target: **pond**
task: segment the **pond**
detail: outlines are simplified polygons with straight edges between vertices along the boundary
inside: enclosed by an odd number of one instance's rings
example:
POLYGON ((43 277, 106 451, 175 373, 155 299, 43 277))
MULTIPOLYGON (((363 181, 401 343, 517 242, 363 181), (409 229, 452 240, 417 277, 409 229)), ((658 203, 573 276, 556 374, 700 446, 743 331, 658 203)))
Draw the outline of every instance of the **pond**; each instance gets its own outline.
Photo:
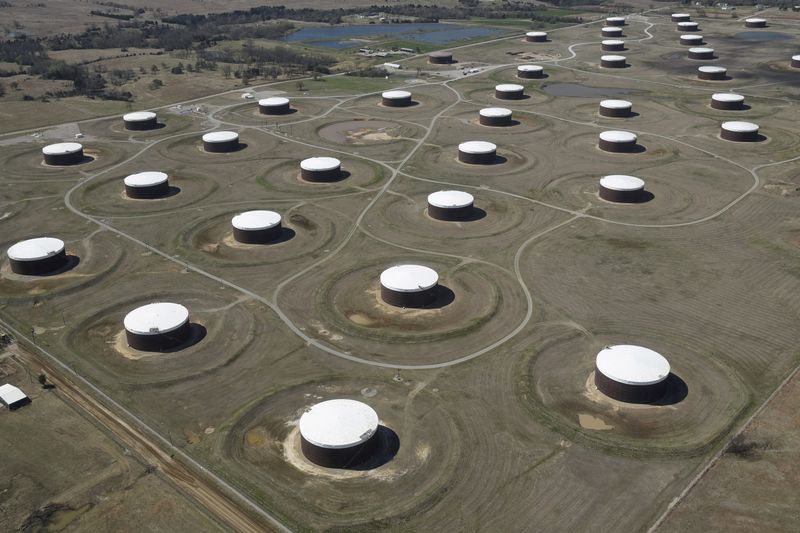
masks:
POLYGON ((554 96, 577 97, 591 98, 592 97, 608 97, 621 96, 643 92, 639 90, 626 88, 602 87, 594 87, 573 83, 554 83, 542 86, 542 90, 547 93, 554 96))
POLYGON ((734 38, 747 41, 777 41, 790 40, 794 38, 793 36, 785 33, 770 31, 749 31, 745 32, 735 33, 734 38))
POLYGON ((282 40, 286 42, 302 42, 322 47, 343 49, 368 44, 359 39, 391 39, 431 44, 444 45, 453 42, 486 37, 503 34, 508 31, 503 29, 479 26, 438 23, 409 23, 407 24, 380 24, 346 25, 315 27, 307 27, 286 36, 282 40))

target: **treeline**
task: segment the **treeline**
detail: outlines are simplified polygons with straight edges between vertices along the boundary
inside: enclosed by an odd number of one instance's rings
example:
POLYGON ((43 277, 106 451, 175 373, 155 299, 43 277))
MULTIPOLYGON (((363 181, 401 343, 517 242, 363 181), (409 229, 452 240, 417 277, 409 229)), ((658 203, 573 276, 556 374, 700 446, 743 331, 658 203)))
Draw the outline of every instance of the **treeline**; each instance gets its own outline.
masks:
POLYGON ((329 67, 338 61, 333 57, 323 54, 297 52, 286 46, 267 47, 256 45, 251 41, 247 41, 241 48, 229 51, 209 50, 198 50, 198 56, 202 61, 238 64, 242 64, 246 67, 242 70, 251 78, 260 76, 265 77, 275 78, 281 75, 292 75, 313 72, 326 74, 330 72, 329 67))
POLYGON ((135 15, 129 14, 124 14, 105 12, 93 10, 89 12, 91 15, 98 16, 120 20, 127 21, 133 19, 135 15))

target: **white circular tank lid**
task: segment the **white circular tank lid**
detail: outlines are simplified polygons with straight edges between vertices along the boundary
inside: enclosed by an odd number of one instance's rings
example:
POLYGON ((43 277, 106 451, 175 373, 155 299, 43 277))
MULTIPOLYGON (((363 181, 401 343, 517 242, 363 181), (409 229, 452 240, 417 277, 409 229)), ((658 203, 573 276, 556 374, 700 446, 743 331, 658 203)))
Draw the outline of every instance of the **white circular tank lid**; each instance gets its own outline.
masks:
POLYGON ((698 34, 686 34, 680 36, 680 40, 691 41, 698 41, 698 42, 703 40, 703 36, 698 34))
POLYGON ((123 120, 129 122, 139 122, 148 121, 156 118, 156 113, 148 111, 141 111, 137 112, 134 112, 123 115, 123 120))
POLYGON ((713 48, 705 47, 691 47, 693 48, 689 48, 689 52, 694 53, 714 53, 714 49, 713 48))
POLYGON ((284 106, 289 104, 289 99, 284 97, 267 97, 269 98, 260 99, 258 102, 259 106, 268 107, 275 107, 284 106))
POLYGON ((794 55, 793 57, 792 55, 792 60, 795 61, 800 61, 800 55, 794 55))
POLYGON ((613 62, 626 61, 626 56, 618 55, 605 55, 601 56, 601 61, 609 61, 613 62))
POLYGON ((204 134, 202 137, 202 141, 210 143, 218 143, 231 142, 239 139, 239 134, 235 132, 229 131, 220 131, 204 134))
POLYGON ((393 90, 389 91, 382 92, 382 97, 388 99, 406 99, 411 97, 411 93, 409 91, 401 90, 393 90))
POLYGON ((515 92, 524 91, 524 86, 516 84, 500 84, 495 86, 495 90, 502 92, 515 92))
POLYGON ((608 22, 619 22, 627 20, 623 17, 607 17, 606 20, 608 22))
POLYGON ((637 139, 637 135, 631 132, 623 131, 604 131, 599 134, 600 139, 608 142, 617 143, 622 143, 635 142, 637 139))
POLYGON ((745 19, 745 22, 748 23, 762 23, 766 22, 766 19, 762 18, 754 17, 756 18, 749 18, 745 19))
POLYGON ((438 275, 436 271, 428 267, 414 264, 404 264, 391 267, 383 271, 380 276, 380 281, 381 285, 391 290, 398 292, 420 292, 434 287, 438 282, 438 275))
POLYGON ((650 349, 632 345, 616 345, 605 348, 598 353, 596 359, 597 370, 610 379, 623 384, 644 386, 659 383, 665 380, 670 372, 669 362, 660 354, 650 349))
POLYGON ((547 32, 537 31, 528 31, 530 32, 526 32, 526 36, 531 37, 536 37, 547 36, 547 32))
POLYGON ((680 18, 684 17, 688 17, 691 15, 687 13, 676 13, 671 15, 673 16, 671 17, 676 17, 680 18))
POLYGON ((743 95, 732 93, 714 93, 711 98, 716 101, 723 102, 743 102, 745 98, 743 95))
POLYGON ((682 21, 684 22, 679 22, 677 23, 678 27, 683 27, 681 28, 690 27, 696 27, 699 25, 698 22, 688 21, 682 21))
POLYGON ((602 40, 601 43, 603 45, 617 46, 626 44, 625 43, 625 41, 621 40, 610 39, 606 40, 602 40))
POLYGON ((497 147, 494 143, 483 141, 466 141, 458 145, 458 150, 465 153, 478 154, 488 154, 496 151, 497 147))
POLYGON ((717 66, 702 66, 697 69, 701 72, 708 73, 723 73, 728 71, 725 67, 717 66))
POLYGON ((722 123, 721 127, 727 131, 743 133, 750 133, 759 131, 759 126, 755 123, 740 121, 730 121, 722 123))
POLYGON ((252 210, 234 216, 231 221, 234 228, 245 231, 255 231, 268 229, 276 226, 281 223, 281 215, 273 211, 265 210, 252 210))
POLYGON ((609 109, 626 109, 632 107, 632 103, 628 101, 616 99, 608 99, 600 101, 600 106, 609 109))
POLYGON ((339 159, 331 157, 311 157, 301 161, 300 165, 301 169, 309 171, 328 171, 336 169, 340 167, 341 163, 339 159))
POLYGON ((633 191, 642 190, 645 184, 643 180, 637 177, 628 175, 608 175, 602 177, 600 180, 600 185, 607 189, 618 191, 633 191))
POLYGON ((517 68, 518 71, 527 72, 538 72, 543 71, 543 67, 538 65, 519 65, 517 68))
POLYGON ((162 302, 145 305, 137 308, 127 314, 124 319, 124 328, 131 333, 142 335, 153 335, 166 333, 178 329, 189 321, 189 313, 187 308, 181 304, 162 302))
POLYGON ((377 413, 370 406, 358 401, 347 399, 333 399, 316 404, 304 412, 299 421, 299 431, 305 440, 316 446, 332 449, 348 448, 362 444, 371 438, 377 430, 379 421, 377 413))
POLYGON ((148 187, 162 184, 168 181, 168 176, 166 173, 155 171, 144 171, 146 172, 135 173, 124 178, 124 185, 131 187, 148 187))
POLYGON ((83 146, 79 143, 71 142, 66 142, 62 143, 59 143, 48 145, 41 149, 44 155, 64 155, 76 153, 82 150, 83 146))
POLYGON ((474 196, 466 192, 453 190, 444 190, 429 194, 427 200, 428 204, 437 207, 446 209, 455 208, 462 208, 473 204, 474 200, 474 196))
POLYGON ((496 118, 497 117, 508 117, 512 115, 512 111, 506 108, 496 107, 490 107, 488 108, 484 108, 479 111, 480 116, 496 118))
POLYGON ((36 261, 48 258, 63 251, 65 246, 63 241, 59 239, 50 237, 39 237, 18 242, 10 247, 7 252, 8 258, 17 261, 36 261))
POLYGON ((606 26, 601 29, 602 32, 611 33, 622 33, 622 28, 613 26, 606 26))

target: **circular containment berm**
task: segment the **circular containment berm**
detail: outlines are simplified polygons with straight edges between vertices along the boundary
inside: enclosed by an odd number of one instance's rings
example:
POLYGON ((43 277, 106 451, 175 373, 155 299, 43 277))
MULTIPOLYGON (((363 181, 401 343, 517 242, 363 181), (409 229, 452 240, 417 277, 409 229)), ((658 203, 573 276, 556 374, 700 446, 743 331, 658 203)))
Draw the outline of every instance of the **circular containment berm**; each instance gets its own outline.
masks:
POLYGON ((698 79, 705 80, 717 81, 726 80, 727 76, 727 70, 725 67, 715 66, 702 66, 698 68, 698 79))
POLYGON ((494 107, 481 109, 479 112, 479 121, 480 125, 498 127, 508 126, 512 124, 512 111, 506 108, 494 107))
POLYGON ((358 401, 347 399, 333 399, 316 404, 302 414, 298 424, 301 441, 301 448, 304 455, 311 462, 326 468, 346 468, 356 466, 368 460, 376 452, 379 440, 377 436, 379 421, 378 415, 370 406, 358 401))
POLYGON ((690 32, 699 31, 699 23, 691 21, 687 21, 683 22, 677 22, 677 31, 683 31, 690 32))
POLYGON ((339 159, 331 157, 311 157, 301 161, 300 166, 302 179, 306 181, 319 183, 320 182, 332 182, 341 179, 341 163, 339 159))
POLYGON ((538 79, 544 77, 544 67, 537 65, 519 65, 517 68, 517 77, 524 79, 538 79))
POLYGON ((169 192, 168 174, 156 171, 146 171, 126 176, 124 179, 125 192, 127 197, 135 199, 154 199, 166 196, 169 192))
POLYGON ((427 210, 430 217, 438 220, 449 221, 463 221, 472 217, 474 210, 473 206, 474 202, 474 197, 470 194, 465 192, 452 190, 445 190, 429 194, 427 198, 427 210))
POLYGON ((64 242, 60 239, 49 237, 41 237, 21 241, 8 248, 7 252, 12 272, 24 275, 42 275, 58 270, 67 264, 67 259, 64 242))
POLYGON ((291 111, 290 102, 288 98, 282 97, 271 97, 262 99, 258 100, 259 113, 265 115, 282 115, 289 114, 291 111))
POLYGON ((548 36, 547 32, 535 31, 531 31, 526 33, 525 41, 530 42, 545 42, 548 40, 548 36))
POLYGON ((613 399, 628 403, 653 403, 665 395, 667 386, 667 379, 670 373, 670 364, 661 354, 647 348, 631 345, 616 345, 604 348, 597 354, 595 368, 595 384, 600 392, 613 399))
POLYGON ((694 60, 711 60, 715 58, 714 53, 714 49, 707 47, 693 47, 688 50, 688 58, 694 60))
POLYGON ((449 64, 453 62, 453 56, 451 52, 439 51, 434 51, 436 52, 431 52, 428 56, 429 63, 434 64, 449 64))
POLYGON ((619 153, 632 152, 636 150, 637 142, 637 137, 635 133, 624 131, 604 131, 599 134, 599 138, 598 147, 603 151, 619 153))
POLYGON ((281 214, 267 210, 252 210, 234 216, 231 220, 233 231, 234 239, 238 242, 246 244, 266 244, 276 240, 282 235, 281 214))
POLYGON ((740 110, 744 109, 744 101, 745 97, 743 95, 732 93, 713 93, 711 100, 711 107, 716 109, 725 110, 740 110))
POLYGON ((791 66, 796 68, 800 68, 800 55, 793 55, 791 59, 791 66))
POLYGON ((123 121, 126 130, 148 130, 158 128, 157 116, 155 112, 145 111, 141 111, 139 112, 134 112, 123 115, 123 121))
POLYGON ((745 21, 745 28, 763 28, 767 26, 767 20, 762 18, 746 18, 745 21))
POLYGON ((606 68, 624 68, 626 65, 626 57, 621 55, 602 55, 601 58, 601 67, 606 68))
POLYGON ((239 137, 238 133, 230 131, 220 131, 204 134, 202 137, 203 144, 205 152, 218 153, 233 152, 239 148, 239 137))
POLYGON ((622 40, 611 39, 601 40, 602 51, 625 51, 625 42, 622 40))
POLYGON ((601 178, 599 184, 599 196, 604 200, 617 203, 640 203, 644 198, 644 181, 638 177, 626 175, 608 175, 601 178))
POLYGON ((617 38, 622 37, 623 33, 623 29, 620 27, 606 26, 601 29, 601 33, 602 37, 607 38, 617 38))
POLYGON ((384 302, 393 306, 405 308, 420 308, 431 304, 437 299, 438 285, 438 275, 436 271, 428 267, 414 264, 403 264, 391 267, 383 271, 380 276, 381 297, 384 302))
POLYGON ((679 40, 680 44, 687 46, 695 46, 700 45, 704 43, 704 36, 697 34, 687 34, 683 35, 680 35, 679 40))
POLYGON ((41 149, 44 158, 44 162, 49 165, 60 166, 76 164, 82 162, 84 158, 83 147, 80 143, 70 142, 66 142, 48 145, 41 149))
POLYGON ((458 145, 458 160, 464 163, 473 164, 491 164, 496 158, 496 145, 492 143, 484 141, 466 141, 458 145))
POLYGON ((691 15, 686 13, 675 13, 671 15, 671 20, 676 23, 683 22, 689 22, 691 19, 691 15))
POLYGON ((759 140, 759 126, 754 123, 738 121, 729 121, 721 123, 720 137, 725 140, 739 142, 753 142, 759 140))
POLYGON ((608 17, 607 16, 606 21, 607 26, 616 27, 620 27, 625 25, 626 19, 623 17, 608 17))
POLYGON ((382 93, 382 105, 388 107, 406 107, 412 105, 412 96, 410 92, 402 90, 394 90, 390 91, 386 91, 382 93))
POLYGON ((625 100, 607 99, 601 101, 599 107, 599 114, 604 117, 623 118, 632 116, 632 103, 625 100))
POLYGON ((503 100, 518 100, 523 98, 524 94, 524 88, 522 85, 514 84, 500 84, 495 86, 495 98, 503 100))
POLYGON ((172 349, 184 343, 189 339, 191 332, 188 309, 182 305, 174 303, 159 302, 145 305, 137 308, 127 314, 124 319, 124 326, 128 345, 137 350, 158 352, 172 349))

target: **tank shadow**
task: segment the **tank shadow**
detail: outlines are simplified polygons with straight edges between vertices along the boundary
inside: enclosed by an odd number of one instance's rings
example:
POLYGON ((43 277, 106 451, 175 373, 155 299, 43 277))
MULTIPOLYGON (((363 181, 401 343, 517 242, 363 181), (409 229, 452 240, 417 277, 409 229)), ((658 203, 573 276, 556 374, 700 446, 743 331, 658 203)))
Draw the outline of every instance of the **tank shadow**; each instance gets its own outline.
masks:
POLYGON ((400 445, 399 437, 393 430, 383 425, 379 425, 376 431, 377 446, 374 452, 367 458, 360 462, 344 467, 344 469, 349 470, 362 471, 374 469, 384 465, 393 459, 399 451, 400 445))

